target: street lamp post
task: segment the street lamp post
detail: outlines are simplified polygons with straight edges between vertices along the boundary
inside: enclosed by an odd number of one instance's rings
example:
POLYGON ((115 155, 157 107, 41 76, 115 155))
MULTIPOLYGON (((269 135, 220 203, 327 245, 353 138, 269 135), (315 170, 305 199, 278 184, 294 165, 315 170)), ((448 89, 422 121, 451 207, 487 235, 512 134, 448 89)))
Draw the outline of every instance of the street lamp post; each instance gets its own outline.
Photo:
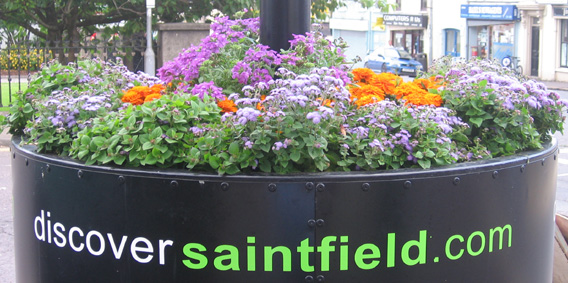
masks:
POLYGON ((155 8, 155 0, 146 0, 147 16, 147 29, 146 38, 147 44, 144 56, 144 61, 145 71, 148 75, 153 76, 155 75, 155 55, 152 46, 152 11, 151 13, 152 8, 155 8))
POLYGON ((293 39, 293 34, 298 34, 303 35, 310 30, 310 25, 311 21, 310 16, 310 0, 281 0, 277 1, 269 0, 261 0, 260 7, 260 39, 263 44, 268 46, 273 50, 278 52, 282 49, 287 50, 290 45, 289 40, 293 39))

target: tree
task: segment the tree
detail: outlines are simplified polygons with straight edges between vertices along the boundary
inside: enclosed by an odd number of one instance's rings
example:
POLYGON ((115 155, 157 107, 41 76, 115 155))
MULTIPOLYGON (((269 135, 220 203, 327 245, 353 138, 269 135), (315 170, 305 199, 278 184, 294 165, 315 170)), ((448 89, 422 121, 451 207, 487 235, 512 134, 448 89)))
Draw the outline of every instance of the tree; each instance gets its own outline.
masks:
MULTIPOLYGON (((329 17, 332 12, 339 7, 344 6, 346 1, 342 0, 312 0, 312 17, 318 20, 324 20, 329 17)), ((387 12, 397 4, 388 4, 386 0, 354 0, 359 3, 365 8, 369 8, 376 7, 380 9, 385 12, 387 12)))
MULTIPOLYGON (((67 60, 74 61, 74 48, 77 48, 81 38, 95 30, 98 25, 124 23, 121 28, 123 32, 130 33, 143 30, 145 25, 146 4, 144 0, 36 0, 32 1, 26 0, 0 0, 0 20, 13 25, 21 26, 38 37, 52 44, 56 42, 66 42, 70 47, 67 60)), ((217 1, 197 0, 160 0, 155 10, 158 19, 167 22, 177 22, 188 19, 192 20, 208 14, 215 8, 228 13, 235 12, 243 7, 254 5, 255 0, 217 1)), ((58 58, 65 58, 62 53, 58 58)))
MULTIPOLYGON (((120 28, 122 36, 145 30, 146 12, 145 0, 0 0, 0 19, 9 25, 23 27, 31 33, 53 45, 57 42, 65 42, 69 47, 66 57, 62 48, 59 57, 62 62, 75 60, 75 53, 79 46, 81 39, 90 33, 92 34, 100 25, 114 24, 115 29, 120 28), (122 23, 119 27, 118 23, 122 23)), ((192 21, 209 14, 214 8, 229 15, 248 7, 258 8, 258 0, 159 0, 154 11, 157 20, 164 22, 192 21)), ((312 0, 312 13, 319 19, 325 19, 331 11, 344 4, 342 0, 312 0)), ((358 0, 365 5, 385 5, 386 0, 358 0)))

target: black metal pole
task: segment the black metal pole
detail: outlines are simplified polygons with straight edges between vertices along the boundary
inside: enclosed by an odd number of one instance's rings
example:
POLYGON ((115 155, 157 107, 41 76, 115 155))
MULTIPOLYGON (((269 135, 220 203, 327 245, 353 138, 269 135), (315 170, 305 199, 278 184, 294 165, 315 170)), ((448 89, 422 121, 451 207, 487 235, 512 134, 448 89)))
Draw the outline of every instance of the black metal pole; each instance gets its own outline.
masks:
POLYGON ((260 11, 260 35, 261 43, 268 45, 271 49, 279 52, 282 49, 286 50, 290 47, 289 40, 293 39, 292 34, 304 34, 309 31, 311 22, 310 18, 311 12, 310 6, 311 0, 261 0, 260 11))

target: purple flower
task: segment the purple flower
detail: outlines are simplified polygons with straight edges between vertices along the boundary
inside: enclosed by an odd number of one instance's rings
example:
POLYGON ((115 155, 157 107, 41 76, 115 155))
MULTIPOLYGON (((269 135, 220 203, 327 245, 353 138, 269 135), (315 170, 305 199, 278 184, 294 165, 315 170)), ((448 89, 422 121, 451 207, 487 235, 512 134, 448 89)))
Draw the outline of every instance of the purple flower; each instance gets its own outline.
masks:
POLYGON ((247 107, 245 108, 241 108, 237 110, 236 115, 237 119, 237 123, 243 125, 251 121, 257 121, 258 118, 261 114, 261 112, 253 108, 247 107))
POLYGON ((203 100, 203 99, 206 94, 209 95, 214 98, 219 99, 223 99, 224 95, 221 88, 215 85, 216 84, 212 81, 208 82, 204 82, 200 84, 195 85, 195 86, 191 91, 192 95, 197 95, 199 98, 203 100))
POLYGON ((529 96, 526 100, 526 101, 529 105, 529 106, 533 108, 540 109, 542 106, 538 100, 533 96, 529 96))
POLYGON ((195 136, 200 136, 204 133, 204 129, 197 127, 193 126, 195 127, 191 127, 190 130, 195 136))
POLYGON ((283 148, 287 148, 288 144, 286 143, 279 142, 275 142, 272 148, 272 150, 277 151, 278 151, 283 148))
POLYGON ((306 118, 309 120, 310 120, 315 124, 319 124, 321 122, 321 118, 322 118, 320 113, 316 111, 315 112, 311 112, 307 114, 306 118))
POLYGON ((372 148, 376 148, 377 146, 383 153, 385 150, 385 149, 381 143, 378 139, 374 139, 370 144, 369 142, 369 146, 372 148))

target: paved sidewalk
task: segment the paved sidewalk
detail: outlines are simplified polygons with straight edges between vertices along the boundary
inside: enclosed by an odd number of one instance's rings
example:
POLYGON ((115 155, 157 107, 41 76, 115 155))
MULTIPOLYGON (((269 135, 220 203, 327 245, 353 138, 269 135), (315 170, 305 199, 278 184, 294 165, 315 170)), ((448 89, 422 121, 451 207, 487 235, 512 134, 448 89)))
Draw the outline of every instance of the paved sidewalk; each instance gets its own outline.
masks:
POLYGON ((559 90, 568 91, 568 82, 549 81, 540 81, 545 84, 549 90, 559 90))

